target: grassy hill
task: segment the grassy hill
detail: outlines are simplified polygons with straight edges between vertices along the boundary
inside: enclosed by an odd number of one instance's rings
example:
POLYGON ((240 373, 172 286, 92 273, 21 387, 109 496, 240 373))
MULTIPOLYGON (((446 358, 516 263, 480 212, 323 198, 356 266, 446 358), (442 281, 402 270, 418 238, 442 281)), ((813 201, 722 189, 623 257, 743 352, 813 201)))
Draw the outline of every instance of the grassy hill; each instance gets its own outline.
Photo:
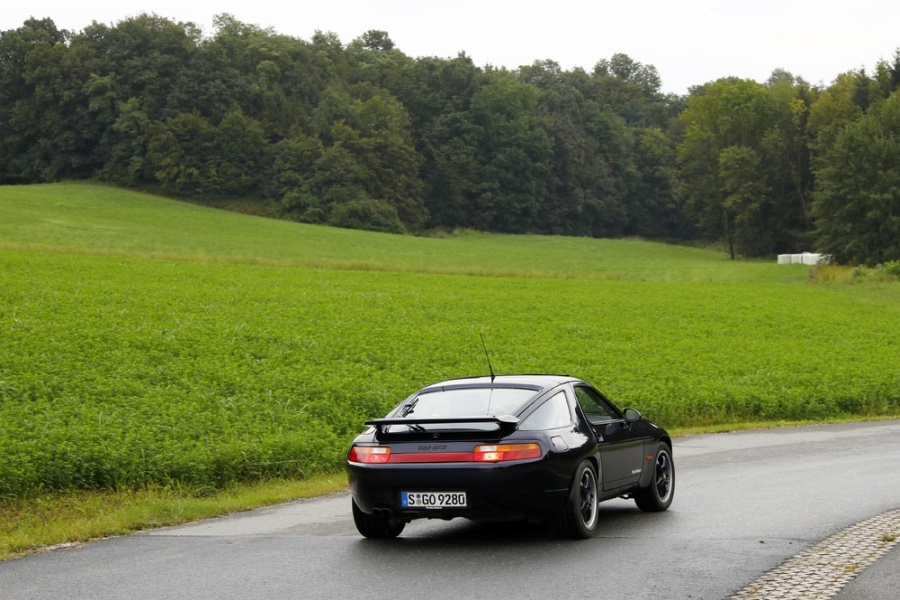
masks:
POLYGON ((515 236, 464 232, 441 238, 420 238, 309 225, 242 215, 100 185, 76 183, 0 188, 0 247, 194 261, 446 274, 496 275, 598 279, 673 281, 800 281, 806 270, 789 267, 775 270, 770 264, 753 262, 734 263, 718 252, 633 240, 597 240, 585 238, 541 236, 515 236))
POLYGON ((828 285, 809 283, 807 266, 729 260, 717 252, 637 241, 460 233, 442 238, 416 238, 303 225, 229 213, 95 184, 0 187, 0 440, 0 497, 16 498, 58 489, 111 489, 174 484, 216 488, 238 481, 332 471, 341 467, 347 443, 369 417, 378 416, 418 386, 437 379, 487 372, 479 335, 485 334, 496 372, 567 372, 593 381, 621 405, 634 406, 667 427, 685 427, 743 421, 810 420, 900 414, 900 377, 895 366, 900 352, 900 284, 828 285))

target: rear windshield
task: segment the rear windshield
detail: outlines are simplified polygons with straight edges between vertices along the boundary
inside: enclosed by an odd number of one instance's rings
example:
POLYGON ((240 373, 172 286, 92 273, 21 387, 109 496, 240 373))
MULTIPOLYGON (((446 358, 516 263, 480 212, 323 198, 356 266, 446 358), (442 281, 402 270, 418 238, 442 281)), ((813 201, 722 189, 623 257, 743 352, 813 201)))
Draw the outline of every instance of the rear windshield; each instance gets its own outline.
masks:
POLYGON ((405 416, 409 418, 443 418, 511 415, 515 413, 535 396, 536 392, 530 389, 512 388, 465 388, 461 389, 449 389, 433 391, 420 394, 404 406, 408 407, 411 402, 415 404, 408 410, 402 407, 396 416, 405 416))

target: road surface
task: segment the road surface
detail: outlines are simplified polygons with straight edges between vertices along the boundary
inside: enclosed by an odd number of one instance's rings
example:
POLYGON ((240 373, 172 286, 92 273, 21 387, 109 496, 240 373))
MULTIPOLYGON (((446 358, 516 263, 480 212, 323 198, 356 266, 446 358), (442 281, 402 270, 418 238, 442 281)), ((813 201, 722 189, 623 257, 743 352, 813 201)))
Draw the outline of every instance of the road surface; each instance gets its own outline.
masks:
POLYGON ((489 598, 728 599, 765 573, 852 524, 900 507, 900 420, 681 437, 675 439, 676 491, 672 509, 663 513, 641 513, 631 501, 617 500, 602 504, 597 535, 587 540, 558 540, 542 525, 477 524, 466 521, 414 521, 396 541, 363 540, 354 529, 347 494, 297 502, 212 520, 99 541, 77 548, 45 553, 0 563, 0 599, 180 599, 413 598, 420 600, 489 598))

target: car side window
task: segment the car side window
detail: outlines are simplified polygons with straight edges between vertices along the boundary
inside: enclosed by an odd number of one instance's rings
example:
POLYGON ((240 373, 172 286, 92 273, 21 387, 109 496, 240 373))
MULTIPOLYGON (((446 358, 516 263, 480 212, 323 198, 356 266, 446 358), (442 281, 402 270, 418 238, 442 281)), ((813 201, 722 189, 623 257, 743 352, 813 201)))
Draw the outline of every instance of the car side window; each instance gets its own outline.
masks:
POLYGON ((551 429, 569 426, 572 424, 572 419, 565 393, 561 391, 547 400, 524 420, 518 429, 523 430, 536 430, 551 429))
POLYGON ((582 386, 575 386, 575 394, 579 404, 589 422, 595 423, 613 420, 623 418, 613 406, 592 389, 582 386))

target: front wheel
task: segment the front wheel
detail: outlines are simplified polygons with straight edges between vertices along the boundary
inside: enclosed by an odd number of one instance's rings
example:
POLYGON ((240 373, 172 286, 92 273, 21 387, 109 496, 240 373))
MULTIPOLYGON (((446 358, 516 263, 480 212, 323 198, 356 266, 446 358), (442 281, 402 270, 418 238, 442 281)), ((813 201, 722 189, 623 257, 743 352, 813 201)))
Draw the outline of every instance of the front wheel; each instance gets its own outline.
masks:
POLYGON ((590 538, 596 529, 598 517, 598 506, 597 477, 591 461, 586 460, 581 462, 576 470, 571 489, 564 508, 556 517, 556 528, 559 533, 574 538, 590 538))
POLYGON ((640 510, 650 512, 657 512, 667 510, 673 501, 675 478, 675 469, 671 454, 671 449, 668 444, 661 442, 658 447, 655 457, 653 480, 648 487, 638 489, 634 495, 635 502, 640 510))
POLYGON ((357 505, 355 501, 351 500, 353 517, 356 527, 360 534, 367 538, 378 539, 388 539, 397 537, 403 530, 405 526, 405 522, 398 518, 364 513, 357 505))

